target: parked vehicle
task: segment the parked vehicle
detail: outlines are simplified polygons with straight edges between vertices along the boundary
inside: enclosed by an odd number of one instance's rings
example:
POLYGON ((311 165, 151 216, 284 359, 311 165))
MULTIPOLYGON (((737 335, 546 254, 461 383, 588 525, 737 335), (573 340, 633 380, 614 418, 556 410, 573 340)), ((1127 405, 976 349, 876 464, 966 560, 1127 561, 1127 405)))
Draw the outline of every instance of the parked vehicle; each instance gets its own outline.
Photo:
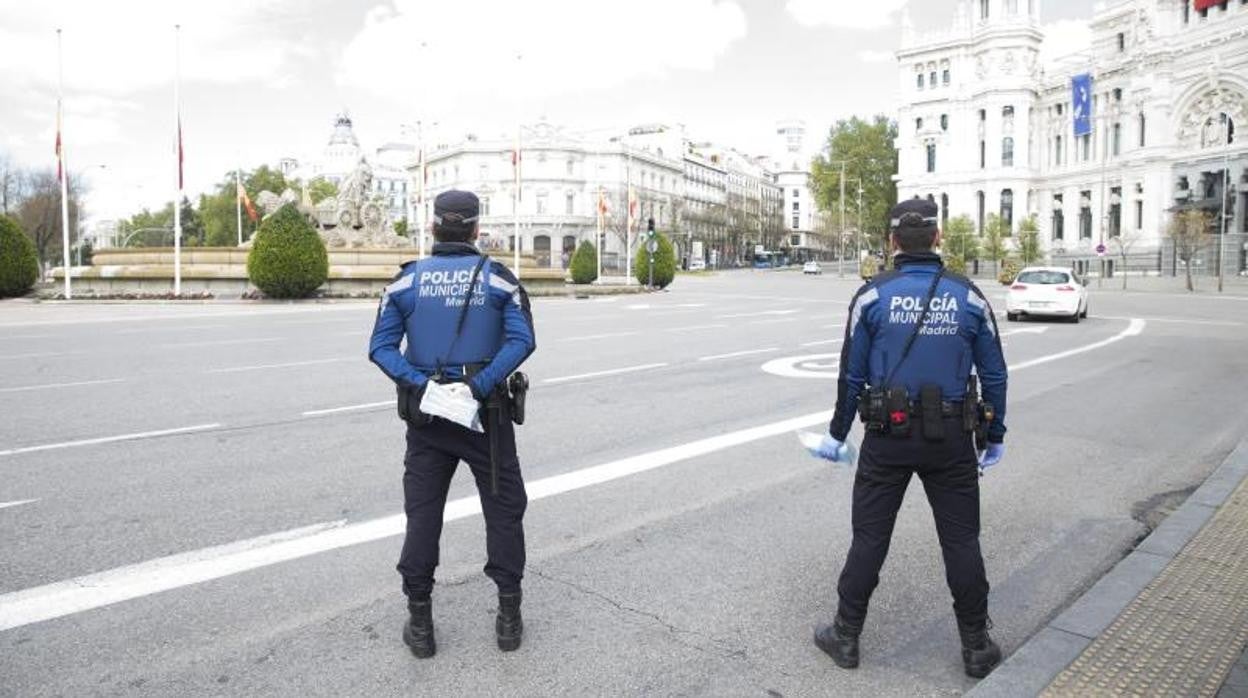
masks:
POLYGON ((803 266, 803 274, 822 275, 822 269, 820 265, 817 261, 812 260, 806 262, 803 266))

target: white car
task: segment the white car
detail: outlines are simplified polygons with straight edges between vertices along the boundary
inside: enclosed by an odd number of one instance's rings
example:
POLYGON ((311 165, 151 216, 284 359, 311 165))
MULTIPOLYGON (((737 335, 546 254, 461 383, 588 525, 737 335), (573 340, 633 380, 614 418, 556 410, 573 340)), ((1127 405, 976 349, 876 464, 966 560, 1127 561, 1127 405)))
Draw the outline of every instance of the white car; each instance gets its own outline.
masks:
POLYGON ((699 259, 694 259, 689 262, 688 271, 702 271, 706 270, 706 263, 703 259, 697 258, 699 259))
POLYGON ((1088 316, 1088 290, 1074 271, 1067 267, 1028 267, 1021 271, 1010 286, 1006 300, 1007 320, 1015 321, 1024 316, 1064 317, 1075 323, 1088 316))
POLYGON ((821 267, 817 261, 812 260, 804 263, 803 268, 803 274, 810 274, 821 275, 822 271, 821 267))

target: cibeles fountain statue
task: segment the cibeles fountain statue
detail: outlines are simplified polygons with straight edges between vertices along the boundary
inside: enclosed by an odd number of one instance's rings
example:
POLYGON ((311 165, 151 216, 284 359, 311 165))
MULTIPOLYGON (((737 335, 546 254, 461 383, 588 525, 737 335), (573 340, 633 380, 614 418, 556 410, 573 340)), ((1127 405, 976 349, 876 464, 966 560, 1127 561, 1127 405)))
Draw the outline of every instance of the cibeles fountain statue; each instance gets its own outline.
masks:
POLYGON ((255 200, 266 218, 287 204, 293 204, 318 228, 327 248, 402 248, 411 246, 410 240, 395 233, 387 209, 379 195, 371 194, 373 177, 372 169, 362 158, 355 170, 341 183, 338 194, 314 204, 306 188, 299 194, 290 188, 279 195, 269 191, 261 191, 255 200))

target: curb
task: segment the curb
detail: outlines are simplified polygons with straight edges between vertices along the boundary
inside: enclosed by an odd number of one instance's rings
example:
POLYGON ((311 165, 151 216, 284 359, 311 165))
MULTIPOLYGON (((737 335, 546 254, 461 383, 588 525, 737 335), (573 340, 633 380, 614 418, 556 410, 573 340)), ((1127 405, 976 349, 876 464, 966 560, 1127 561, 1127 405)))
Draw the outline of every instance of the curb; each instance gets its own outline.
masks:
POLYGON ((1245 438, 1193 494, 1128 555, 1078 599, 1040 629, 1013 653, 1003 664, 966 694, 978 698, 1038 695, 1091 644, 1162 571, 1205 525, 1216 511, 1248 476, 1248 438, 1245 438))

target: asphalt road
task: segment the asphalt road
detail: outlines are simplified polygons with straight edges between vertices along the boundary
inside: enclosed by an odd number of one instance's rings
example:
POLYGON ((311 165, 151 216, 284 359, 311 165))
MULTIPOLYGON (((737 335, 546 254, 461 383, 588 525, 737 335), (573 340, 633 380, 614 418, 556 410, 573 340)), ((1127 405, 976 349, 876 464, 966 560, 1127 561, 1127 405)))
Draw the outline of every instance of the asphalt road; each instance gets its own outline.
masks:
MULTIPOLYGON (((825 425, 852 281, 785 273, 740 272, 679 280, 668 293, 589 300, 535 300, 539 350, 525 367, 535 384, 519 450, 530 489, 524 648, 504 656, 493 647, 493 587, 484 576, 483 528, 465 467, 453 485, 435 605, 440 654, 430 662, 413 660, 398 638, 406 613, 394 567, 401 539, 402 428, 391 406, 392 388, 364 356, 375 304, 0 305, 0 695, 169 694, 294 695, 945 695, 968 689, 929 509, 917 484, 910 491, 863 638, 864 665, 853 673, 838 669, 810 643, 813 625, 834 613, 835 580, 848 545, 851 473, 805 456, 792 431, 825 425)), ((1008 458, 983 480, 984 547, 997 637, 1011 651, 1120 558, 1158 514, 1202 480, 1248 429, 1248 298, 1113 292, 1094 292, 1085 323, 1002 323, 1011 373, 1008 458)))

